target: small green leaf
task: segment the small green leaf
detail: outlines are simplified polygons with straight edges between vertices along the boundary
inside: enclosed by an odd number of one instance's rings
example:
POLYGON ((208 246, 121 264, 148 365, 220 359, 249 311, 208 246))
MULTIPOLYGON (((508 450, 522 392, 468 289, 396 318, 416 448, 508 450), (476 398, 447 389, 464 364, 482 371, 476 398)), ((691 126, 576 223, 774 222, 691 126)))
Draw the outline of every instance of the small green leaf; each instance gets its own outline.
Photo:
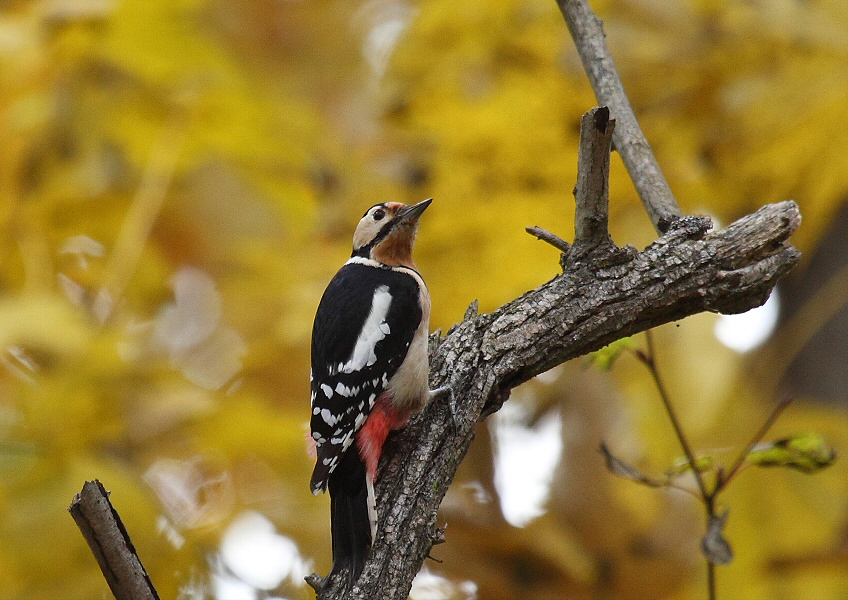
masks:
MULTIPOLYGON (((692 471, 692 467, 687 457, 680 457, 674 461, 670 469, 666 471, 667 476, 672 477, 678 476, 692 471)), ((706 455, 695 457, 695 470, 701 473, 713 470, 715 467, 715 462, 712 456, 706 455)))
POLYGON ((796 435, 773 442, 764 443, 757 446, 748 454, 747 461, 751 464, 763 467, 770 467, 775 466, 791 468, 807 473, 813 473, 832 464, 836 458, 836 452, 819 433, 805 433, 796 435))
POLYGON ((615 341, 601 349, 588 355, 590 363, 600 370, 605 371, 610 370, 613 364, 623 351, 636 348, 636 344, 631 337, 626 337, 615 341))

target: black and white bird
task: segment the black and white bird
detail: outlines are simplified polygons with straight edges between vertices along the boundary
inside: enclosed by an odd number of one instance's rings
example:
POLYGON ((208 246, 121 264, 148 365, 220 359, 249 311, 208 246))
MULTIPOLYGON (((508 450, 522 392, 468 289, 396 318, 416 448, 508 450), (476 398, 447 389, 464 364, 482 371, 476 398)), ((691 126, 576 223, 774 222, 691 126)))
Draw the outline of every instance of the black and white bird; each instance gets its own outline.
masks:
POLYGON ((351 584, 359 577, 376 534, 377 521, 374 482, 383 446, 389 431, 405 426, 411 414, 422 409, 431 395, 428 384, 428 331, 431 302, 428 290, 411 256, 420 217, 433 199, 410 206, 395 202, 372 205, 361 219, 354 234, 352 255, 330 282, 320 302, 313 326, 311 368, 311 435, 316 447, 316 463, 310 483, 314 494, 330 489, 333 574, 347 569, 351 584))

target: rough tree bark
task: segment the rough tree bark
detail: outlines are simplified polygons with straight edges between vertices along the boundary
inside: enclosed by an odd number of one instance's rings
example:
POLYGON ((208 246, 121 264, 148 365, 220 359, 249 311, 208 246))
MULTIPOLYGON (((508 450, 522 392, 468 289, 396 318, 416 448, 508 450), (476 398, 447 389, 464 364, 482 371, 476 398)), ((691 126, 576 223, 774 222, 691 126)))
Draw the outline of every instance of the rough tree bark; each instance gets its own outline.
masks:
POLYGON ((92 551, 113 594, 117 600, 159 600, 159 597, 139 558, 120 517, 109 501, 109 494, 100 482, 96 480, 85 482, 83 488, 74 498, 68 509, 92 551))

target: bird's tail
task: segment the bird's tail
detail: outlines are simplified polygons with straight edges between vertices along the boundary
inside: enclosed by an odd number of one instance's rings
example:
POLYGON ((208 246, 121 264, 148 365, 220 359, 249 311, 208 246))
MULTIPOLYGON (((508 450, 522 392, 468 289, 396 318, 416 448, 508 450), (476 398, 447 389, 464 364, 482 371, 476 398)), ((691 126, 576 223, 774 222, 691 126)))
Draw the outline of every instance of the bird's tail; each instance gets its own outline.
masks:
POLYGON ((359 578, 371 548, 373 537, 373 525, 375 518, 373 485, 367 478, 365 465, 360 456, 357 445, 353 445, 344 454, 339 465, 330 476, 328 486, 331 499, 331 522, 333 561, 331 577, 345 570, 348 572, 350 586, 359 578))

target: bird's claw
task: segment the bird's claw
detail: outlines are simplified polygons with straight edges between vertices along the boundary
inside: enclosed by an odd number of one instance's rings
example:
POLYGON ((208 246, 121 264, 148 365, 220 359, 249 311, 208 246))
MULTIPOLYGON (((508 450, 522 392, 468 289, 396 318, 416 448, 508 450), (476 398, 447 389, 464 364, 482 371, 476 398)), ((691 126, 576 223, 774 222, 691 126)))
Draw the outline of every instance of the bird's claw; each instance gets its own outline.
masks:
POLYGON ((456 403, 456 398, 452 389, 449 385, 445 385, 430 391, 430 400, 438 400, 443 398, 447 398, 447 403, 451 416, 453 426, 457 432, 461 423, 460 417, 456 403))

